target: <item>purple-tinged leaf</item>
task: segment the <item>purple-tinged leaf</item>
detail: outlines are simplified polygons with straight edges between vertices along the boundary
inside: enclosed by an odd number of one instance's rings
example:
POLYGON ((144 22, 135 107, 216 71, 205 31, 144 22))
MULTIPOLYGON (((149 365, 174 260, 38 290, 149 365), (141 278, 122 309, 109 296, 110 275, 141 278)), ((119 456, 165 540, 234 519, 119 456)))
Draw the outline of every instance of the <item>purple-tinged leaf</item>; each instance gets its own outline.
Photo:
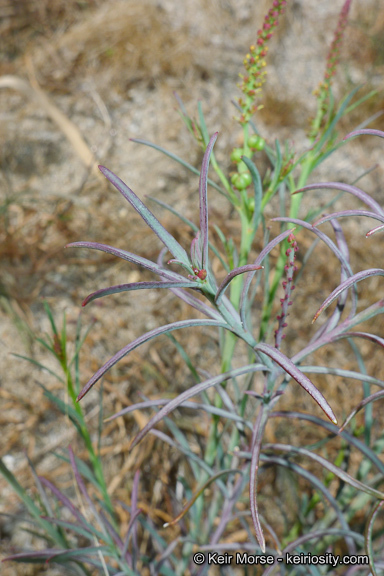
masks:
POLYGON ((46 493, 41 483, 35 468, 26 451, 25 452, 25 456, 27 459, 33 475, 40 497, 42 503, 44 507, 46 512, 50 517, 54 516, 51 506, 46 493))
POLYGON ((330 239, 328 236, 307 222, 299 219, 294 219, 287 217, 277 217, 272 219, 272 221, 284 222, 288 222, 293 223, 308 230, 313 233, 328 246, 338 259, 342 265, 347 274, 352 275, 352 271, 348 262, 341 251, 339 249, 330 239))
POLYGON ((171 292, 181 299, 183 301, 188 304, 195 309, 201 312, 206 316, 214 320, 222 321, 222 316, 216 310, 205 304, 205 303, 194 296, 181 289, 170 288, 171 292))
POLYGON ((334 337, 333 336, 332 341, 335 341, 341 339, 353 337, 357 337, 369 340, 372 342, 384 347, 384 339, 374 334, 361 332, 344 332, 334 337))
POLYGON ((122 553, 123 557, 127 554, 129 543, 132 534, 133 545, 132 558, 132 562, 131 566, 135 571, 136 567, 136 561, 138 553, 137 529, 136 524, 136 520, 142 512, 142 510, 138 508, 138 495, 140 475, 140 471, 136 470, 134 477, 132 490, 131 495, 131 514, 129 523, 124 541, 124 544, 122 553))
MULTIPOLYGON (((292 228, 280 234, 274 239, 270 242, 264 248, 254 262, 253 265, 260 266, 265 257, 270 253, 272 249, 289 236, 296 228, 292 228)), ((240 310, 240 315, 243 325, 246 326, 246 305, 247 297, 250 285, 255 274, 255 269, 248 274, 245 280, 241 295, 239 308, 240 310)))
MULTIPOLYGON (((153 566, 153 574, 158 574, 169 573, 166 568, 164 571, 162 568, 163 565, 172 554, 174 551, 180 544, 182 540, 182 535, 173 540, 167 547, 161 555, 156 561, 156 562, 153 566)), ((170 574, 174 574, 173 570, 170 574)), ((125 576, 125 574, 120 575, 125 576)), ((119 575, 114 575, 117 576, 119 575)))
POLYGON ((377 232, 384 229, 384 226, 382 225, 379 226, 371 230, 366 234, 366 238, 368 238, 377 232))
MULTIPOLYGON (((295 463, 291 459, 261 454, 260 459, 267 464, 274 464, 283 467, 300 476, 312 484, 317 491, 323 494, 333 509, 339 521, 342 528, 344 528, 345 532, 349 534, 349 527, 344 517, 343 512, 340 508, 338 501, 332 495, 328 489, 324 485, 324 483, 313 474, 304 468, 295 463)), ((354 552, 354 547, 350 546, 348 548, 350 554, 354 552)), ((262 574, 265 576, 266 572, 262 574)), ((288 546, 284 549, 287 550, 288 546)))
POLYGON ((219 287, 215 297, 215 303, 218 305, 221 301, 225 291, 232 279, 241 274, 262 269, 264 267, 256 264, 248 264, 234 269, 225 277, 223 281, 219 287))
MULTIPOLYGON (((274 221, 291 222, 300 226, 314 233, 321 240, 326 244, 339 260, 345 272, 348 276, 352 276, 352 271, 344 249, 340 249, 332 242, 328 236, 307 222, 297 219, 291 219, 287 217, 280 217, 272 219, 274 221)), ((323 331, 322 329, 316 333, 310 343, 311 346, 315 341, 319 340, 321 336, 327 336, 322 333, 328 328, 326 326, 323 331)), ((356 292, 354 291, 352 295, 352 311, 356 310, 357 302, 356 292)), ((337 233, 335 237, 339 239, 337 233)))
POLYGON ((291 453, 289 454, 296 453, 308 457, 316 462, 336 476, 343 482, 350 485, 359 491, 379 499, 384 500, 384 494, 377 490, 357 480, 340 468, 336 466, 327 459, 307 449, 291 445, 281 444, 266 444, 264 447, 265 450, 271 449, 291 453))
POLYGON ((192 275, 193 271, 192 267, 188 264, 189 265, 184 264, 184 262, 180 261, 182 260, 174 259, 175 258, 168 260, 167 264, 176 264, 182 266, 188 273, 192 275))
POLYGON ((312 382, 301 372, 297 366, 283 354, 278 350, 264 343, 259 343, 255 348, 256 352, 261 352, 267 355, 285 371, 289 375, 301 385, 313 398, 331 421, 335 424, 337 424, 337 420, 331 408, 325 398, 312 382))
POLYGON ((343 331, 349 330, 355 326, 372 318, 380 314, 384 314, 384 299, 381 299, 370 306, 362 310, 360 313, 356 314, 354 318, 348 319, 347 323, 343 327, 343 331))
POLYGON ((374 211, 378 214, 384 215, 384 212, 381 206, 376 201, 371 198, 371 196, 359 188, 358 187, 338 182, 331 182, 327 183, 321 183, 311 184, 307 185, 300 189, 294 192, 293 194, 301 193, 309 190, 326 189, 334 189, 344 191, 351 194, 355 196, 365 203, 374 211))
MULTIPOLYGON (((139 265, 153 272, 159 276, 171 281, 180 282, 184 282, 187 280, 182 275, 166 270, 159 265, 153 262, 126 251, 102 244, 90 242, 75 242, 67 245, 66 247, 75 247, 95 249, 108 253, 139 265)), ((208 306, 198 299, 184 292, 180 289, 171 289, 171 291, 181 299, 193 307, 209 317, 215 319, 222 319, 218 312, 208 306)))
POLYGON ((152 330, 139 337, 118 352, 95 373, 81 391, 77 398, 77 401, 81 400, 89 391, 92 387, 109 369, 130 352, 142 344, 154 338, 159 335, 178 329, 200 326, 213 326, 230 329, 229 325, 223 322, 204 319, 200 320, 188 320, 175 322, 152 330))
POLYGON ((168 271, 162 268, 155 263, 147 259, 121 249, 98 243, 81 241, 68 244, 65 246, 66 248, 73 247, 93 249, 107 253, 138 265, 153 272, 158 275, 172 281, 185 281, 184 277, 171 271, 168 271))
POLYGON ((353 138, 360 135, 370 135, 377 136, 383 138, 384 138, 384 132, 379 130, 373 129, 359 129, 361 130, 356 130, 346 135, 343 139, 344 141, 348 139, 353 138))
MULTIPOLYGON (((197 403, 195 402, 185 401, 178 407, 180 408, 184 407, 189 409, 202 410, 208 413, 235 421, 247 425, 251 424, 243 419, 241 416, 217 407, 206 404, 197 403)), ((109 422, 119 417, 137 410, 167 405, 170 401, 169 399, 158 399, 154 400, 150 400, 138 403, 124 408, 120 411, 112 416, 104 420, 104 422, 109 422)), ((260 366, 260 370, 265 370, 265 366, 260 366)))
MULTIPOLYGON (((219 521, 215 530, 209 538, 209 545, 214 549, 220 546, 219 542, 220 542, 228 526, 229 522, 237 517, 240 518, 241 516, 251 514, 247 511, 242 513, 241 512, 235 513, 236 506, 243 492, 246 479, 246 475, 245 474, 238 477, 238 478, 232 485, 224 500, 219 521)), ((254 546, 256 542, 249 528, 246 527, 250 540, 254 546)), ((199 576, 201 576, 201 572, 198 572, 199 576)), ((269 528, 267 524, 267 529, 269 528)))
POLYGON ((43 549, 38 551, 32 552, 33 551, 28 552, 24 552, 11 555, 3 559, 2 561, 30 562, 33 563, 33 562, 46 560, 48 562, 53 555, 58 553, 58 549, 52 548, 43 549))
POLYGON ((372 541, 373 533, 373 525, 377 515, 383 508, 384 504, 384 500, 382 500, 376 504, 368 520, 365 531, 365 550, 368 556, 372 576, 380 576, 376 569, 374 558, 374 553, 372 541))
POLYGON ((350 330, 355 326, 376 316, 384 313, 384 299, 375 303, 353 317, 349 317, 346 319, 329 333, 321 335, 317 340, 313 340, 306 346, 291 358, 294 364, 300 364, 307 356, 323 346, 328 345, 335 339, 350 330))
POLYGON ((47 558, 47 562, 51 561, 51 560, 62 563, 67 560, 74 559, 87 562, 92 563, 91 559, 89 555, 93 555, 101 553, 105 553, 106 554, 110 553, 110 548, 107 546, 88 546, 90 547, 77 548, 66 550, 55 550, 53 554, 47 558))
POLYGON ((207 146, 203 159, 199 182, 200 219, 200 229, 199 246, 202 257, 202 269, 208 269, 208 212, 207 189, 207 183, 209 162, 213 147, 219 134, 216 132, 211 138, 207 146))
POLYGON ((175 258, 179 259, 186 264, 188 264, 189 260, 186 252, 170 233, 164 228, 153 214, 124 182, 106 167, 99 166, 100 170, 104 175, 126 199, 140 215, 146 223, 155 233, 172 254, 175 258))
POLYGON ((113 542, 111 538, 108 538, 108 533, 106 528, 92 500, 89 495, 84 482, 79 472, 74 455, 74 454, 72 449, 70 445, 68 449, 70 461, 75 477, 77 483, 87 503, 90 510, 91 510, 101 529, 104 534, 104 538, 110 545, 113 542))
MULTIPOLYGON (((266 367, 260 364, 251 364, 227 372, 211 378, 201 383, 195 385, 168 402, 166 406, 161 409, 145 426, 137 435, 132 442, 130 447, 131 449, 138 444, 151 429, 155 426, 164 418, 190 398, 197 395, 211 387, 233 378, 235 378, 248 373, 259 371, 266 370, 266 367)), ((226 324, 224 327, 229 328, 226 324)))
MULTIPOLYGON (((343 255, 346 261, 350 264, 350 256, 347 242, 340 224, 337 220, 331 220, 331 226, 333 227, 338 247, 340 251, 343 255)), ((328 332, 337 325, 340 319, 346 303, 348 294, 344 292, 339 296, 334 313, 326 324, 325 329, 328 332)), ((354 316, 356 312, 357 302, 357 291, 355 287, 353 295, 350 316, 354 316)), ((341 267, 340 276, 340 282, 345 281, 348 277, 343 267, 341 267)))
POLYGON ((364 210, 347 210, 343 211, 336 212, 328 215, 323 216, 313 223, 313 226, 317 226, 327 221, 334 219, 345 217, 361 216, 370 217, 384 223, 384 216, 376 213, 364 210))
POLYGON ((129 291, 148 289, 169 288, 184 288, 199 289, 199 287, 196 283, 191 281, 179 282, 170 282, 154 281, 152 282, 138 282, 113 286, 103 289, 101 289, 91 294, 83 301, 82 306, 86 306, 89 302, 108 295, 129 291))
POLYGON ((263 554, 264 554, 266 549, 264 536, 259 517, 257 502, 257 487, 259 463, 261 448, 267 417, 265 413, 264 405, 261 405, 255 425, 253 433, 253 439, 252 454, 250 468, 249 493, 251 513, 253 524, 255 530, 256 538, 263 554))
POLYGON ((65 528, 81 535, 91 540, 96 536, 99 539, 104 541, 104 535, 93 527, 94 526, 89 525, 89 528, 84 528, 78 524, 74 522, 65 521, 52 517, 46 516, 42 516, 42 518, 52 524, 65 528))
MULTIPOLYGON (((348 295, 347 292, 343 292, 339 297, 334 312, 320 328, 316 332, 311 339, 311 342, 317 341, 322 335, 327 334, 337 326, 344 310, 348 295)), ((338 247, 346 262, 350 265, 349 248, 340 224, 337 220, 331 220, 331 226, 333 227, 338 247)), ((349 317, 353 317, 355 315, 357 306, 357 290, 355 286, 352 295, 352 304, 349 317)), ((340 275, 340 282, 343 282, 348 276, 344 268, 341 266, 340 275)))
MULTIPOLYGON (((195 233, 195 234, 199 232, 198 227, 191 221, 187 218, 181 214, 171 206, 162 201, 150 196, 148 196, 149 199, 169 211, 190 227, 195 233)), ((216 247, 209 242, 209 247, 214 254, 218 257, 224 268, 229 268, 226 264, 216 247)), ((201 264, 201 255, 196 259, 200 264, 195 267, 202 268, 201 264)), ((193 258, 191 258, 192 262, 193 264, 193 258)))
MULTIPOLYGON (((279 417, 289 418, 295 420, 302 420, 310 422, 310 423, 321 427, 336 436, 339 434, 339 430, 337 426, 327 421, 310 414, 293 411, 278 411, 270 413, 270 418, 279 417)), ((373 464, 381 475, 384 475, 384 464, 373 451, 366 444, 344 430, 339 435, 350 445, 353 446, 363 454, 365 458, 373 464)))
POLYGON ((345 281, 340 284, 330 295, 323 303, 316 313, 312 321, 313 324, 322 312, 337 298, 342 291, 348 289, 356 283, 372 276, 384 276, 384 269, 370 269, 358 273, 350 277, 345 281))
POLYGON ((131 535, 132 532, 135 527, 136 521, 139 515, 143 513, 142 509, 138 509, 134 511, 136 512, 131 512, 130 522, 129 522, 126 535, 123 549, 122 554, 123 557, 127 557, 129 553, 127 551, 131 535))
POLYGON ((379 390, 379 391, 372 394, 363 399, 357 406, 349 415, 342 426, 341 427, 339 432, 342 432, 344 429, 355 415, 364 407, 368 404, 376 401, 384 397, 384 390, 379 390))
POLYGON ((377 378, 372 377, 357 371, 346 370, 339 368, 324 366, 302 366, 301 364, 300 369, 304 374, 326 374, 340 376, 344 378, 349 378, 354 379, 376 385, 384 389, 384 381, 377 378))
POLYGON ((191 251, 191 260, 193 267, 200 269, 204 268, 202 264, 202 255, 200 247, 200 234, 201 233, 197 232, 196 236, 193 240, 192 239, 190 253, 191 251))
MULTIPOLYGON (((150 431, 149 433, 168 445, 184 454, 191 463, 196 462, 201 469, 209 475, 213 475, 214 471, 202 458, 193 452, 185 446, 184 442, 178 442, 174 441, 171 437, 164 433, 159 430, 155 429, 150 431)), ((225 486, 220 479, 217 483, 225 498, 228 496, 228 492, 225 486)))
MULTIPOLYGON (((282 550, 281 555, 284 559, 287 553, 299 550, 302 545, 311 540, 318 540, 318 541, 327 536, 336 536, 338 541, 341 537, 352 538, 357 541, 362 541, 363 537, 361 534, 354 532, 350 529, 327 528, 323 530, 317 530, 301 536, 289 544, 282 550)), ((271 565, 263 572, 263 576, 271 576, 275 569, 276 563, 271 565)), ((352 567, 361 571, 361 565, 356 565, 352 567)), ((345 576, 350 576, 349 570, 345 572, 345 576)), ((203 546, 198 549, 203 551, 203 546)))
POLYGON ((73 505, 71 501, 53 484, 48 480, 42 477, 39 477, 40 482, 45 486, 51 490, 58 500, 62 502, 62 503, 73 515, 76 518, 80 525, 87 529, 88 524, 86 520, 79 510, 73 505))
POLYGON ((223 475, 232 474, 238 473, 243 474, 241 470, 237 469, 227 469, 219 472, 209 478, 196 492, 190 500, 184 507, 180 513, 171 521, 164 524, 163 525, 164 528, 177 524, 185 515, 208 486, 214 482, 223 475))
POLYGON ((111 523, 106 516, 106 515, 101 508, 100 513, 100 518, 102 519, 104 527, 105 527, 107 532, 114 542, 122 551, 123 547, 123 543, 119 535, 112 525, 111 523))

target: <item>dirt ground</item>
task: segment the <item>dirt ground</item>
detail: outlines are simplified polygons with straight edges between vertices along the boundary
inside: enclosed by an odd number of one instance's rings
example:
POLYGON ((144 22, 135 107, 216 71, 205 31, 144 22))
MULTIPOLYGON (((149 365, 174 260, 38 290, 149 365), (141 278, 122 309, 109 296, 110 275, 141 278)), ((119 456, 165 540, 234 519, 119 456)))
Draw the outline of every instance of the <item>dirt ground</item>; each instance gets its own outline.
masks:
MULTIPOLYGON (((48 301, 60 326, 65 311, 71 348, 83 297, 100 287, 152 277, 134 266, 96 253, 63 248, 70 241, 85 240, 114 245, 155 260, 161 243, 94 167, 102 163, 119 175, 143 200, 146 194, 167 202, 195 222, 198 217, 198 178, 159 153, 129 140, 142 137, 170 150, 198 168, 203 155, 177 114, 174 91, 181 96, 189 113, 195 117, 200 99, 210 133, 220 131, 215 151, 225 171, 230 171, 229 153, 241 138, 232 101, 240 94, 236 86, 243 59, 269 6, 268 0, 106 0, 40 0, 0 0, 0 356, 1 454, 22 484, 32 491, 33 481, 25 457, 25 451, 41 474, 65 487, 67 470, 51 453, 76 442, 68 427, 44 397, 39 382, 60 393, 60 386, 52 377, 11 354, 27 355, 55 370, 55 366, 32 336, 50 331, 42 301, 48 301)), ((305 149, 308 122, 316 107, 312 92, 322 79, 325 60, 342 1, 290 0, 268 54, 268 78, 263 97, 264 108, 254 121, 268 141, 290 139, 298 151, 305 149)), ((161 324, 190 317, 190 311, 169 293, 140 293, 112 296, 91 304, 81 312, 84 327, 95 322, 84 346, 81 362, 82 381, 86 381, 103 362, 132 339, 161 324)), ((116 420, 103 431, 103 453, 107 464, 109 489, 113 497, 124 499, 131 485, 133 472, 140 463, 148 476, 141 496, 159 516, 165 509, 166 491, 180 464, 176 454, 153 439, 132 457, 128 449, 134 419, 116 420)), ((109 372, 104 384, 104 413, 109 414, 138 399, 138 390, 149 396, 185 389, 191 382, 171 343, 163 338, 133 353, 109 372)), ((382 88, 384 65, 384 9, 374 0, 354 0, 334 92, 337 99, 361 83, 363 93, 382 88)), ((384 203, 384 169, 382 141, 360 138, 344 146, 318 169, 312 180, 352 182, 377 163, 378 167, 363 178, 358 185, 384 203)), ((297 289, 285 351, 290 356, 311 336, 310 321, 316 308, 337 283, 328 254, 319 251, 303 287, 297 289)), ((0 511, 14 516, 0 519, 0 558, 14 548, 33 546, 33 537, 18 529, 16 522, 24 513, 11 489, 0 479, 0 511)), ((382 238, 364 239, 370 224, 357 220, 344 225, 352 248, 351 261, 354 272, 366 267, 382 267, 382 238)), ((362 397, 361 385, 321 376, 316 381, 332 405, 344 416, 362 397)), ((216 332, 199 330, 178 335, 201 368, 218 366, 216 332)), ((222 197, 209 189, 211 228, 215 222, 236 240, 240 226, 222 197)), ((350 115, 341 125, 344 134, 384 108, 384 98, 381 92, 350 115)), ((155 214, 186 248, 191 242, 190 230, 164 210, 154 206, 155 214)), ((383 378, 382 352, 368 343, 360 347, 372 375, 383 378)), ((355 368, 342 344, 336 350, 324 352, 318 363, 355 368)), ((4 576, 65 573, 52 568, 2 565, 4 576)), ((316 411, 309 400, 296 389, 285 395, 283 408, 294 407, 316 411)), ((380 277, 361 287, 361 302, 376 301, 384 286, 380 277)), ((308 193, 305 206, 323 206, 335 193, 308 193)), ((85 398, 91 426, 97 427, 97 393, 85 398)), ((298 240, 303 254, 312 240, 302 233, 298 240)), ((267 430, 270 441, 281 433, 277 422, 267 430)), ((369 126, 384 130, 384 116, 378 116, 369 126)), ((356 207, 359 203, 343 198, 335 207, 356 207)), ((267 160, 262 152, 258 159, 261 170, 266 170, 267 160)), ((194 423, 204 436, 206 421, 194 423)), ((274 217, 274 205, 267 208, 266 218, 274 217)))

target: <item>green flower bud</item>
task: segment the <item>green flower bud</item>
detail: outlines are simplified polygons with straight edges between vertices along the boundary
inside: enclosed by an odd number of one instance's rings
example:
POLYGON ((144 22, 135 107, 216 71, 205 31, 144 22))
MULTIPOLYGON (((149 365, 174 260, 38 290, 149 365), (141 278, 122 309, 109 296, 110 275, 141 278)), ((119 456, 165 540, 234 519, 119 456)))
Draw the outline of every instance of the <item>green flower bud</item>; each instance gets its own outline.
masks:
POLYGON ((247 173, 235 174, 232 176, 231 181, 234 187, 239 191, 244 190, 249 187, 252 182, 252 179, 250 173, 246 172, 247 173))
POLYGON ((241 157, 243 154, 243 149, 241 148, 234 148, 232 152, 230 157, 231 161, 235 163, 239 163, 241 161, 241 157))
POLYGON ((249 148, 260 151, 264 149, 265 147, 265 140, 261 136, 254 134, 249 137, 247 144, 248 143, 249 148))

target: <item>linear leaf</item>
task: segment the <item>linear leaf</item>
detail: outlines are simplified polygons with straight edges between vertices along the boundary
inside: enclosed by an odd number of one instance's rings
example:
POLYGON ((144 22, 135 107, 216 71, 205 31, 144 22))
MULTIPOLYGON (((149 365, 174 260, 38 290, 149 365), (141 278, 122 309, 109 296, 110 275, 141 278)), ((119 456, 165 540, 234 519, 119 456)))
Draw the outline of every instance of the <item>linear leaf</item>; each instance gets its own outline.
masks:
POLYGON ((214 326, 229 329, 229 325, 221 321, 203 319, 201 320, 188 320, 175 322, 152 330, 141 336, 126 346, 117 353, 97 371, 83 388, 78 396, 77 401, 81 400, 98 380, 113 366, 130 352, 142 344, 154 338, 159 335, 178 329, 200 326, 214 326))
MULTIPOLYGON (((314 474, 292 461, 292 460, 281 457, 268 455, 261 453, 260 458, 263 462, 276 464, 294 472, 309 481, 329 502, 333 508, 342 528, 344 528, 345 533, 349 535, 350 531, 342 511, 338 502, 324 485, 324 483, 314 474)), ((306 534, 307 538, 310 535, 306 534)), ((289 546, 284 549, 287 550, 289 546)), ((267 573, 266 571, 263 576, 267 573)))
POLYGON ((293 194, 296 194, 311 190, 324 189, 334 189, 343 191, 351 194, 355 196, 368 205, 372 210, 381 215, 384 215, 384 212, 381 206, 376 201, 371 198, 371 196, 359 188, 358 187, 338 182, 330 182, 326 183, 322 183, 310 184, 305 186, 300 189, 295 191, 293 194))
POLYGON ((366 526, 365 535, 365 544, 366 552, 369 558, 369 562, 371 570, 372 576, 380 576, 376 569, 374 558, 374 553, 372 541, 373 533, 373 525, 377 515, 383 508, 384 504, 384 500, 378 502, 371 513, 366 526))
POLYGON ((349 378, 354 379, 376 385, 384 389, 384 381, 361 373, 356 371, 346 370, 339 368, 324 366, 300 366, 300 370, 304 373, 325 374, 330 374, 343 377, 344 378, 349 378))
MULTIPOLYGON (((137 143, 153 148, 157 150, 179 163, 190 171, 196 175, 200 175, 200 171, 196 168, 176 155, 155 144, 145 140, 132 138, 130 140, 137 143)), ((220 193, 225 196, 228 197, 228 196, 215 182, 208 178, 208 183, 213 187, 220 193)))
POLYGON ((360 216, 364 216, 368 217, 384 222, 384 216, 376 213, 364 210, 347 210, 343 211, 339 211, 322 217, 313 223, 313 226, 317 226, 325 222, 333 219, 345 217, 360 216))
POLYGON ((382 225, 379 226, 369 231, 366 235, 367 238, 371 236, 377 232, 384 229, 384 226, 382 225))
POLYGON ((263 353, 270 357, 275 362, 288 374, 295 380, 311 395, 331 421, 335 424, 337 424, 337 420, 331 408, 325 398, 312 382, 297 368, 297 366, 283 354, 278 350, 264 343, 259 343, 255 348, 255 350, 263 353))
MULTIPOLYGON (((179 407, 179 409, 183 407, 198 410, 202 410, 210 414, 212 414, 238 422, 252 427, 249 422, 245 421, 241 416, 211 405, 187 401, 184 401, 179 407)), ((124 408, 120 411, 112 416, 103 421, 107 422, 111 421, 121 416, 137 410, 166 405, 171 401, 168 399, 158 399, 154 400, 150 400, 138 403, 124 408)), ((260 365, 260 370, 264 370, 266 368, 260 365)))
POLYGON ((224 279, 217 291, 215 298, 215 303, 218 305, 221 301, 225 291, 229 284, 236 276, 249 272, 259 270, 264 268, 260 265, 254 264, 248 264, 243 266, 236 268, 229 273, 224 279))
POLYGON ((175 258, 179 259, 187 265, 190 263, 186 252, 170 233, 164 228, 153 214, 124 182, 106 167, 99 166, 100 170, 104 175, 127 200, 140 215, 147 224, 155 233, 169 250, 175 258))
POLYGON ((330 295, 323 303, 316 313, 312 321, 313 324, 319 316, 339 295, 343 291, 349 288, 354 284, 372 276, 384 276, 384 269, 370 269, 368 270, 362 271, 350 277, 345 281, 340 284, 330 295))
POLYGON ((384 500, 384 494, 373 488, 357 480, 340 468, 336 466, 327 459, 307 449, 291 445, 281 444, 265 444, 263 449, 267 450, 270 449, 292 453, 296 453, 308 457, 318 463, 336 476, 341 480, 358 490, 366 493, 381 500, 384 500))
POLYGON ((362 408, 368 404, 376 401, 384 397, 384 390, 381 390, 368 396, 361 401, 357 406, 349 415, 342 426, 341 425, 340 431, 343 431, 344 429, 351 420, 362 408))
POLYGON ((224 475, 231 474, 243 474, 242 470, 236 469, 225 469, 227 470, 222 470, 209 478, 195 493, 188 503, 184 507, 182 511, 171 521, 164 524, 163 527, 165 528, 176 524, 181 520, 196 501, 199 497, 209 485, 215 481, 220 477, 224 475))
POLYGON ((57 487, 44 477, 39 477, 40 482, 45 486, 50 489, 59 501, 61 501, 64 506, 70 511, 80 524, 87 530, 89 526, 92 532, 92 529, 90 525, 86 520, 82 513, 76 508, 69 498, 66 497, 57 487))
POLYGON ((265 540, 259 517, 257 502, 257 494, 258 472, 261 448, 264 432, 268 417, 265 410, 265 408, 262 404, 253 431, 253 443, 250 469, 249 492, 250 503, 252 520, 257 540, 263 554, 266 549, 265 540))
POLYGON ((353 138, 360 135, 372 135, 384 138, 384 132, 379 130, 373 129, 362 129, 360 130, 356 130, 346 135, 343 139, 344 141, 348 139, 353 138))
POLYGON ((148 289, 168 288, 184 288, 199 289, 199 287, 196 283, 191 281, 179 282, 170 282, 154 281, 152 282, 139 282, 124 284, 113 286, 99 290, 91 294, 83 301, 82 306, 86 306, 89 302, 108 295, 129 291, 148 289))
POLYGON ((311 414, 297 412, 295 411, 278 411, 270 413, 270 417, 281 417, 290 418, 296 420, 304 420, 316 425, 320 426, 332 434, 336 436, 339 434, 345 440, 347 444, 354 446, 358 450, 375 466, 381 475, 384 475, 384 465, 372 449, 371 449, 363 442, 358 439, 353 435, 345 431, 345 430, 339 433, 339 428, 333 424, 329 422, 311 414))
POLYGON ((211 378, 201 383, 195 385, 172 400, 156 414, 138 434, 131 444, 131 449, 140 442, 149 431, 165 417, 184 402, 194 396, 206 390, 211 387, 233 378, 239 377, 244 374, 264 370, 266 370, 266 367, 260 364, 251 364, 227 372, 211 378))
POLYGON ((65 248, 75 247, 80 248, 85 248, 97 250, 107 253, 138 265, 155 273, 160 276, 170 280, 179 281, 185 281, 184 277, 180 275, 162 268, 157 264, 147 259, 132 253, 111 246, 93 242, 81 241, 67 244, 65 248))
POLYGON ((65 540, 60 532, 48 522, 41 518, 42 510, 38 508, 32 499, 20 484, 12 472, 5 465, 0 457, 0 473, 10 485, 16 493, 27 509, 29 513, 39 526, 51 537, 53 541, 65 547, 66 543, 65 540))

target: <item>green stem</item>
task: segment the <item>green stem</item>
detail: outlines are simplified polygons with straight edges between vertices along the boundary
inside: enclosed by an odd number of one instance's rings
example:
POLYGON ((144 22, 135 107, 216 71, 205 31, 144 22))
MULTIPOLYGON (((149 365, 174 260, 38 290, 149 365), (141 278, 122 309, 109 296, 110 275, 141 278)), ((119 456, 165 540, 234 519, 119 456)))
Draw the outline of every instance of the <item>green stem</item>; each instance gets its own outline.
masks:
POLYGON ((95 452, 93 446, 89 431, 85 422, 83 412, 80 404, 76 399, 76 393, 74 389, 72 377, 70 370, 66 362, 66 358, 63 357, 62 366, 66 379, 68 393, 71 399, 74 408, 79 418, 81 434, 89 456, 93 470, 105 503, 115 524, 115 515, 113 506, 108 493, 101 462, 100 459, 95 452))

